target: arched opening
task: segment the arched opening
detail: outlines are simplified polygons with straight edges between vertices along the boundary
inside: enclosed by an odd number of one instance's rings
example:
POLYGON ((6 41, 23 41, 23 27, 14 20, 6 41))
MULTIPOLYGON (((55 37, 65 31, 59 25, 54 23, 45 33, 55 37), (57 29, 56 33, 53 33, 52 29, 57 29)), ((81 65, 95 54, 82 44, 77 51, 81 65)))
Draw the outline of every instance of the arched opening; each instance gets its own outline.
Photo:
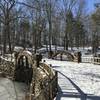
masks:
POLYGON ((55 53, 52 58, 55 59, 63 61, 65 60, 66 61, 73 61, 74 60, 74 56, 69 52, 63 51, 59 51, 55 53))
POLYGON ((21 56, 20 56, 16 65, 15 72, 15 80, 20 82, 24 82, 28 84, 29 83, 31 83, 33 74, 32 64, 28 61, 28 57, 23 55, 21 56))

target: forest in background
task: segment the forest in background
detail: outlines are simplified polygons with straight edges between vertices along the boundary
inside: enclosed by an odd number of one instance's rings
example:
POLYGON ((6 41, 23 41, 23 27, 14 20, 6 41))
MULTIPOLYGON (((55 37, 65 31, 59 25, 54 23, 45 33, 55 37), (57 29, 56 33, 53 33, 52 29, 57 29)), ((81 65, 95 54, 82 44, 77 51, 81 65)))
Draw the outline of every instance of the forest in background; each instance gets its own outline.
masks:
POLYGON ((1 51, 2 54, 9 53, 7 52, 12 53, 14 49, 15 46, 20 46, 24 48, 34 48, 34 52, 36 53, 38 48, 41 48, 44 44, 47 50, 48 51, 52 51, 52 45, 56 46, 55 47, 55 50, 57 50, 57 46, 62 46, 67 51, 70 46, 72 50, 74 46, 75 47, 79 48, 80 47, 87 47, 91 46, 93 48, 92 50, 94 54, 100 45, 100 4, 98 3, 95 4, 95 11, 90 14, 88 12, 86 0, 24 0, 20 1, 16 0, 0 0, 0 48, 2 52, 1 51))

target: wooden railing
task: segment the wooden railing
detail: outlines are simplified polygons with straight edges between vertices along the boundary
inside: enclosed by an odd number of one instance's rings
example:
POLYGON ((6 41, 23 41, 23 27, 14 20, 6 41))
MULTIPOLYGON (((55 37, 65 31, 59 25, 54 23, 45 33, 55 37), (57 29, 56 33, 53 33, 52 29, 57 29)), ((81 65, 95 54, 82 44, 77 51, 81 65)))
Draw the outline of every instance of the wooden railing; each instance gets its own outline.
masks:
POLYGON ((100 57, 82 57, 82 62, 87 63, 100 64, 100 57))
POLYGON ((93 63, 94 61, 94 57, 82 57, 82 62, 87 63, 93 63))
POLYGON ((94 64, 100 64, 100 57, 94 57, 94 64))

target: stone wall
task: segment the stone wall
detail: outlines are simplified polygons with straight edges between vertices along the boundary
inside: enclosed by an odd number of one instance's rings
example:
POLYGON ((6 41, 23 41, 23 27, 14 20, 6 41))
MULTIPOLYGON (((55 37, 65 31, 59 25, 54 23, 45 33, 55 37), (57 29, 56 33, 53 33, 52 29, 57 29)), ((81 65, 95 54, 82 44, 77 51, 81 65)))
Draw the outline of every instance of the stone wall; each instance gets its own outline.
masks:
POLYGON ((14 63, 15 62, 8 61, 4 59, 0 58, 0 72, 3 73, 8 76, 13 77, 14 73, 14 68, 15 70, 14 63))

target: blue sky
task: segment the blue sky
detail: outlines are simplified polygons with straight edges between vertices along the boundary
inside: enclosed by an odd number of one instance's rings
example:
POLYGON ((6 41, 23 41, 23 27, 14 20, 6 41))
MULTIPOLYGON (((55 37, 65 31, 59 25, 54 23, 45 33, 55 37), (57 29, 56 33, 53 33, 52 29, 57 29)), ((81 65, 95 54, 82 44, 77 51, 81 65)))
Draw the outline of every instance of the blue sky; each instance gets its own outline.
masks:
POLYGON ((87 4, 87 8, 89 12, 91 12, 95 10, 94 4, 96 3, 100 3, 100 0, 86 0, 87 4))
MULTIPOLYGON (((86 9, 87 11, 87 13, 92 13, 95 9, 94 4, 96 3, 100 3, 100 0, 85 0, 87 5, 86 9)), ((25 1, 23 0, 18 0, 21 1, 25 1)))

